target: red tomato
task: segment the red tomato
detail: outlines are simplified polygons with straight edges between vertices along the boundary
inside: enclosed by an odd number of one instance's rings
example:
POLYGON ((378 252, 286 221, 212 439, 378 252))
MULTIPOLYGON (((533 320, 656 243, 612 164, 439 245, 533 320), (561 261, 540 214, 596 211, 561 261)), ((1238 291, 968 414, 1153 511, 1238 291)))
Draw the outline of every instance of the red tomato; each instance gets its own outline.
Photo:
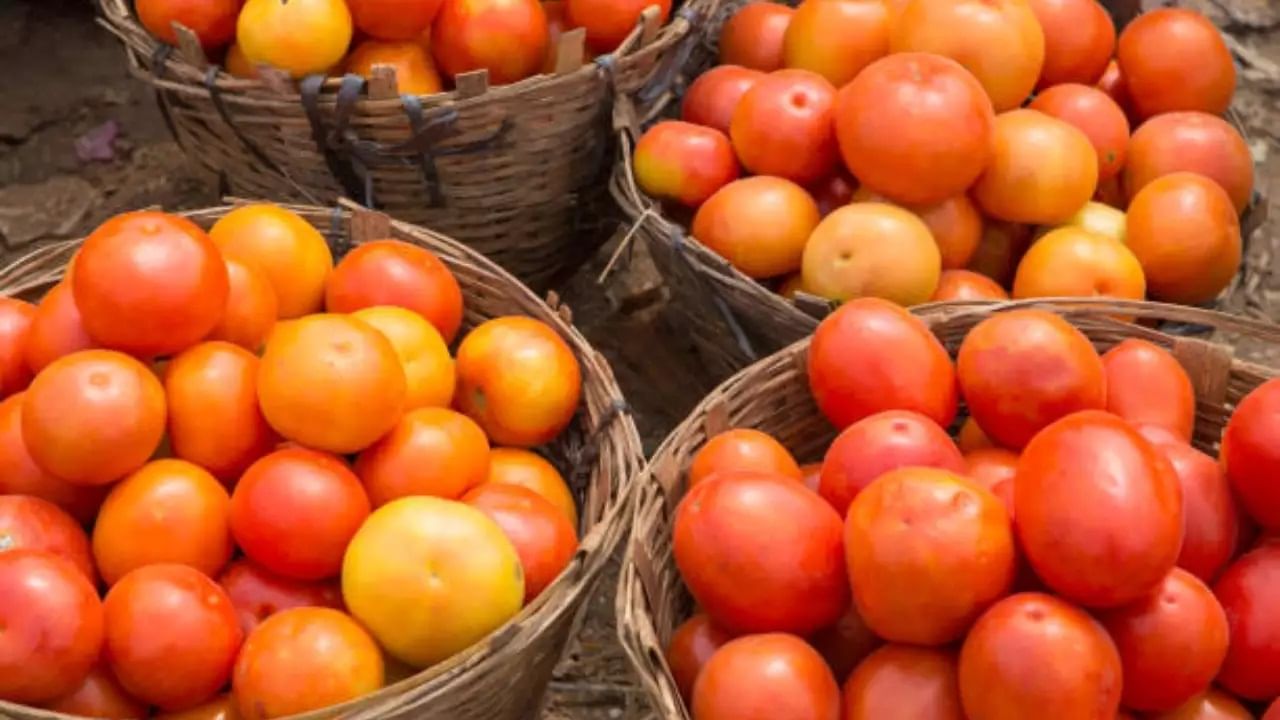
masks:
POLYGON ((1117 47, 1117 60, 1137 112, 1143 118, 1174 111, 1197 110, 1219 115, 1228 109, 1236 84, 1236 71, 1231 54, 1220 32, 1207 18, 1195 11, 1181 8, 1158 8, 1142 14, 1127 26, 1120 35, 1117 47))
MULTIPOLYGON (((1230 695, 1215 688, 1211 689, 1193 698, 1173 711, 1147 715, 1152 720, 1255 720, 1255 716, 1238 701, 1230 695)), ((1261 720, 1277 720, 1270 712, 1261 720)))
POLYGON ((994 443, 979 426, 974 418, 970 416, 964 419, 956 439, 958 447, 965 454, 972 452, 979 449, 997 447, 994 443))
POLYGON ((1037 87, 1042 89, 1065 83, 1094 83, 1102 76, 1112 56, 1116 41, 1116 31, 1108 10, 1096 0, 1031 0, 1030 5, 1040 24, 1045 36, 1045 57, 1037 87))
POLYGON ((36 310, 30 303, 7 297, 0 297, 0 399, 25 389, 32 379, 32 373, 26 361, 27 341, 35 318, 36 310))
POLYGON ((447 343, 452 343, 462 323, 463 301, 460 286, 448 267, 430 250, 396 240, 380 240, 361 244, 349 252, 338 264, 328 281, 325 292, 325 308, 333 313, 349 313, 363 308, 384 305, 400 306, 419 313, 438 330, 447 343))
POLYGON ((657 123, 646 131, 637 142, 633 158, 633 165, 636 182, 645 193, 660 200, 670 200, 692 208, 698 207, 718 190, 739 176, 738 160, 728 137, 721 131, 682 121, 667 120, 657 123))
POLYGON ((390 41, 418 39, 428 30, 441 5, 442 0, 347 0, 354 24, 361 32, 378 39, 390 41))
POLYGON ((1267 709, 1261 720, 1280 720, 1280 699, 1276 699, 1267 709))
POLYGON ((289 579, 273 573, 248 559, 241 559, 232 563, 216 579, 227 594, 236 611, 242 628, 247 635, 264 620, 280 611, 297 607, 325 607, 343 610, 343 599, 337 581, 307 582, 289 579))
POLYGON ((802 482, 806 488, 816 493, 820 484, 820 478, 822 463, 818 462, 815 463, 807 463, 799 467, 802 477, 802 482))
POLYGON ((707 662, 695 685, 691 714, 701 720, 839 720, 840 690, 834 678, 819 654, 797 637, 779 632, 740 638, 725 644, 707 662))
POLYGON ((17 550, 31 550, 48 552, 66 559, 76 566, 92 584, 96 582, 96 573, 91 555, 88 537, 77 521, 53 503, 40 498, 26 495, 0 495, 0 553, 17 550))
POLYGON ((810 187, 809 191, 818 206, 819 212, 823 218, 836 209, 850 203, 857 189, 857 182, 842 168, 838 168, 833 174, 810 187))
POLYGON ((838 92, 835 109, 836 134, 845 165, 867 188, 898 202, 921 205, 933 204, 964 192, 982 173, 990 157, 994 115, 990 99, 976 79, 957 63, 944 57, 925 53, 898 53, 872 63, 838 92))
POLYGON ((23 403, 26 393, 22 392, 0 401, 0 495, 30 495, 54 503, 67 512, 81 525, 92 521, 107 491, 106 487, 92 487, 76 485, 54 477, 39 467, 31 457, 24 439, 21 420, 23 403))
POLYGON ((398 498, 416 495, 426 495, 457 499, 470 489, 486 481, 491 465, 491 449, 483 430, 469 417, 445 408, 419 408, 405 413, 392 430, 358 456, 354 466, 373 507, 380 507, 398 498))
POLYGON ((493 483, 487 483, 476 487, 463 496, 462 501, 482 511, 498 524, 519 555, 525 578, 525 604, 530 603, 557 578, 573 558, 578 546, 577 532, 563 513, 548 501, 533 491, 523 487, 493 483))
POLYGON ((1009 300, 1008 292, 992 279, 975 271, 964 269, 944 269, 940 275, 938 286, 930 300, 931 302, 948 301, 997 300, 1009 300))
POLYGON ((806 69, 819 73, 837 87, 845 85, 871 62, 885 56, 889 50, 889 35, 892 12, 887 3, 871 0, 839 0, 825 3, 800 3, 784 35, 783 58, 785 67, 806 69))
POLYGON ((73 563, 54 554, 35 550, 13 550, 0 554, 0 625, 0 634, 0 699, 29 705, 53 700, 75 690, 97 662, 103 642, 103 610, 93 586, 73 563))
MULTIPOLYGON (((1098 181, 1104 181, 1116 176, 1124 168, 1130 140, 1130 129, 1128 120, 1122 108, 1102 90, 1084 84, 1067 84, 1052 87, 1038 94, 1029 107, 1073 125, 1084 133, 1097 153, 1098 181)), ((1099 8, 1095 0, 1082 0, 1099 8)))
POLYGON ((1054 718, 1115 718, 1121 697, 1122 671, 1119 653, 1104 629, 1084 611, 1060 599, 1040 593, 1020 593, 998 602, 978 620, 961 648, 958 671, 960 691, 965 713, 972 719, 1010 720, 1039 717, 1049 710, 1054 718))
POLYGON ((181 350, 207 336, 222 319, 230 289, 227 269, 219 249, 199 227, 187 219, 151 210, 117 215, 92 232, 78 252, 70 276, 71 287, 87 333, 103 346, 142 356, 166 355, 181 350))
POLYGON ((1127 86, 1121 73, 1117 62, 1113 58, 1108 64, 1104 72, 1094 86, 1103 91, 1117 103, 1129 118, 1133 118, 1132 101, 1129 95, 1127 86))
POLYGON ((923 323, 898 305, 877 298, 861 298, 844 304, 820 323, 813 336, 808 352, 807 367, 810 389, 820 410, 837 428, 844 428, 865 417, 884 410, 899 409, 919 412, 943 427, 948 427, 956 415, 957 389, 954 367, 946 350, 923 323))
POLYGON ((275 290, 268 275, 256 266, 232 257, 225 257, 229 286, 228 303, 221 319, 207 338, 211 340, 223 340, 256 352, 261 348, 274 325, 279 318, 279 305, 275 290))
POLYGON ((1252 152, 1242 136, 1231 124, 1217 116, 1201 112, 1173 112, 1154 117, 1137 128, 1130 142, 1130 157, 1123 176, 1125 189, 1130 200, 1143 188, 1159 177, 1180 171, 1195 172, 1217 182, 1228 194, 1237 213, 1243 212, 1253 198, 1254 172, 1252 152))
POLYGON ((585 29, 587 47, 596 54, 610 53, 616 50, 636 28, 642 13, 649 5, 658 8, 657 25, 664 25, 669 18, 672 7, 672 0, 566 0, 566 16, 569 26, 575 28, 581 27, 585 29))
POLYGON ((832 174, 837 160, 833 118, 836 88, 819 74, 807 70, 787 69, 773 72, 756 81, 738 103, 731 118, 730 135, 734 149, 743 166, 754 174, 779 176, 801 184, 812 183, 832 174))
POLYGON ((139 19, 147 30, 168 45, 178 45, 178 39, 172 24, 179 23, 194 32, 205 50, 216 50, 234 41, 236 30, 236 20, 242 4, 241 0, 138 0, 135 5, 139 19))
POLYGON ((64 280, 52 288, 39 303, 29 330, 24 354, 26 362, 33 372, 38 372, 58 358, 76 351, 92 348, 96 346, 85 330, 69 283, 64 280))
POLYGON ((691 487, 719 472, 756 471, 776 474, 797 479, 803 479, 803 473, 789 451, 769 434, 753 429, 742 428, 724 431, 712 437, 694 454, 689 470, 688 483, 691 487))
POLYGON ((957 672, 957 660, 954 652, 892 644, 880 648, 857 667, 844 685, 842 720, 880 720, 886 718, 919 718, 923 720, 965 720, 960 699, 957 672))
POLYGON ((1106 409, 1135 425, 1152 425, 1166 429, 1185 442, 1191 441, 1195 420, 1195 399, 1194 388, 1184 368, 1168 351, 1148 341, 1136 338, 1127 338, 1102 355, 1103 366, 1106 374, 1107 398, 1106 409))
POLYGON ((959 472, 964 471, 964 460, 959 450, 945 431, 930 419, 916 412, 896 410, 881 412, 862 419, 842 431, 828 449, 823 460, 819 492, 842 517, 854 498, 877 478, 889 471, 908 466, 930 467, 959 472))
POLYGON ((1230 483, 1245 512, 1266 530, 1280 530, 1280 483, 1274 482, 1280 470, 1280 393, 1280 379, 1272 379, 1252 390, 1239 402, 1223 433, 1220 454, 1220 461, 1230 483))
POLYGON ((1206 585, 1188 572, 1175 568, 1150 592, 1132 603, 1102 614, 1099 618, 1117 646, 1122 662, 1124 681, 1122 700, 1126 707, 1143 711, 1172 710, 1208 688, 1226 656, 1228 639, 1227 619, 1222 607, 1206 585))
POLYGON ((343 461, 332 455, 302 448, 286 448, 267 455, 248 468, 236 486, 231 497, 230 520, 233 536, 245 554, 268 569, 286 577, 299 580, 321 580, 338 575, 348 542, 370 512, 370 503, 359 480, 343 461))
POLYGON ((836 623, 810 636, 810 644, 822 655, 837 678, 845 678, 873 651, 883 643, 866 624, 854 606, 850 607, 836 623))
POLYGON ((143 567, 122 578, 107 594, 103 604, 106 626, 105 657, 120 683, 134 696, 169 712, 191 708, 211 698, 226 684, 244 636, 230 600, 218 585, 198 571, 182 565, 162 564, 143 567))
POLYGON ((751 87, 765 75, 760 71, 735 65, 719 65, 698 76, 685 92, 681 107, 681 120, 717 129, 728 135, 733 114, 739 102, 751 87))
POLYGON ((1217 683, 1241 698, 1263 701, 1280 696, 1280 615, 1275 610, 1280 604, 1280 543, 1263 543, 1256 549, 1242 556, 1226 569, 1213 586, 1215 594, 1225 610, 1230 630, 1230 636, 1226 659, 1217 678, 1217 683))
POLYGON ((1014 511, 1014 482, 1019 456, 1014 452, 1000 448, 978 448, 964 455, 965 465, 965 474, 983 487, 994 493, 1004 504, 1011 517, 1014 511))
POLYGON ((739 65, 760 71, 771 72, 783 68, 784 37, 794 12, 793 8, 781 3, 758 1, 741 6, 723 25, 719 39, 719 60, 721 65, 739 65))
POLYGON ((842 524, 838 515, 825 502, 791 478, 760 473, 723 474, 692 487, 678 506, 674 523, 673 550, 676 563, 691 593, 712 620, 730 632, 811 632, 835 622, 849 605, 849 589, 843 566, 842 524))
POLYGON ((113 720, 141 720, 149 716, 149 707, 129 695, 120 685, 108 667, 100 664, 92 669, 79 686, 70 693, 44 705, 45 709, 53 712, 92 718, 107 718, 113 720))
POLYGON ((1134 601, 1150 591, 1173 568, 1179 553, 1183 530, 1183 498, 1178 479, 1166 458, 1124 421, 1108 413, 1089 411, 1070 415, 1045 428, 1026 447, 1019 462, 1015 482, 1015 513, 1020 544, 1038 576, 1052 589, 1067 598, 1091 607, 1113 607, 1134 601))
POLYGON ((686 704, 691 702, 695 682, 702 668, 714 653, 725 644, 733 639, 732 635, 714 625, 705 614, 696 614, 676 628, 665 651, 665 657, 682 698, 686 704))

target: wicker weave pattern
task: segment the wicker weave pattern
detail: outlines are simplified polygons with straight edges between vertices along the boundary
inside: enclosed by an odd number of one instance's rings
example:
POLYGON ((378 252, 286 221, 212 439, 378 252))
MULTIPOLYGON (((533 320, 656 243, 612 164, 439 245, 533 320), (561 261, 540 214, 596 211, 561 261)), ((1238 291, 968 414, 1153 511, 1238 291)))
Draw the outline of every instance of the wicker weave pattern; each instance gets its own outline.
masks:
MULTIPOLYGON (((639 436, 608 364, 572 326, 569 308, 545 303, 501 269, 472 250, 436 233, 353 207, 331 209, 293 205, 293 209, 322 231, 339 254, 352 244, 389 237, 425 247, 437 254, 457 277, 465 297, 464 330, 495 317, 526 314, 550 324, 569 343, 581 365, 584 382, 582 404, 570 428, 546 449, 548 458, 561 470, 579 500, 582 538, 579 550, 564 573, 517 617, 476 646, 431 669, 374 694, 341 706, 296 717, 309 719, 384 720, 411 718, 418 720, 514 720, 534 715, 589 590, 624 536, 630 517, 629 480, 639 471, 643 458, 639 436)), ((0 271, 0 294, 36 297, 61 277, 80 240, 45 246, 0 271)), ((54 714, 0 702, 0 719, 31 720, 70 720, 70 716, 54 714)), ((184 214, 206 229, 232 208, 221 207, 184 214)))
MULTIPOLYGON (((806 338, 746 368, 716 388, 660 446, 637 482, 634 520, 620 577, 617 604, 620 639, 661 719, 689 720, 662 653, 674 629, 691 614, 692 602, 675 565, 671 544, 674 509, 684 493, 684 478, 694 453, 714 434, 733 427, 755 428, 772 434, 802 461, 817 461, 836 433, 816 408, 809 391, 805 361, 809 342, 806 338)), ((1212 453, 1236 403, 1251 390, 1276 374, 1270 369, 1233 359, 1229 348, 1194 338, 1178 337, 1112 318, 1118 315, 1211 326, 1220 332, 1280 344, 1280 327, 1211 311, 1156 303, 1098 300, 1053 300, 1000 303, 963 303, 923 306, 916 311, 954 356, 969 329, 988 316, 1014 308, 1037 307, 1060 313, 1089 337, 1101 352, 1129 336, 1146 339, 1171 350, 1191 375, 1197 394, 1196 445, 1212 453)))

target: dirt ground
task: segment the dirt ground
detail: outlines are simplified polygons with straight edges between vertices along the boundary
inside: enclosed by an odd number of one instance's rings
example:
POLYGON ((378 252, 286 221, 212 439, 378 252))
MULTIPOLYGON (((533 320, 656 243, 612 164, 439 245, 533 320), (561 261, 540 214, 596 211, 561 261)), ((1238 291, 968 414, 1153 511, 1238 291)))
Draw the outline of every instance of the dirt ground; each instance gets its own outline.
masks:
MULTIPOLYGON (((7 69, 5 98, 0 105, 0 260, 11 260, 41 241, 79 236, 113 213, 154 205, 176 210, 218 204, 216 182, 189 163, 168 135, 148 88, 128 76, 121 47, 94 23, 91 0, 0 0, 0 66, 7 69)), ((603 287, 595 281, 610 252, 608 247, 559 289, 584 332, 610 360, 636 412, 649 451, 711 384, 685 341, 665 325, 660 292, 634 298, 618 275, 603 287)), ((1242 68, 1238 106, 1259 166, 1259 183, 1272 192, 1271 219, 1254 241, 1255 250, 1274 247, 1280 233, 1280 113, 1280 3, 1276 0, 1181 0, 1205 11, 1227 31, 1242 68)), ((611 634, 612 577, 606 577, 581 636, 570 652, 553 687, 546 718, 642 718, 643 706, 611 634)), ((1280 366, 1280 349, 1241 347, 1239 353, 1280 366)), ((1280 310, 1280 297, 1272 297, 1273 319, 1280 310)), ((1272 267, 1280 258, 1262 251, 1272 267)), ((652 278, 633 278, 640 285, 651 284, 652 278)), ((1271 280, 1267 289, 1280 289, 1280 281, 1271 280)))

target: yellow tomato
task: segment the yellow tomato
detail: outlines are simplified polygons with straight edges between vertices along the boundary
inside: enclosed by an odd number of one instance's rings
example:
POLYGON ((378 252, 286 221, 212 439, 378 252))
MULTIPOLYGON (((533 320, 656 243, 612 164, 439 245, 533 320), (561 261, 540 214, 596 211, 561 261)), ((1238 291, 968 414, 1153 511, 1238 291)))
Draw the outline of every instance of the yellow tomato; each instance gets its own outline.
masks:
POLYGON ((406 411, 424 407, 448 407, 453 397, 456 378, 453 359, 445 342, 438 330, 419 314, 405 308, 394 306, 376 306, 355 311, 352 315, 374 327, 390 341, 398 356, 407 380, 406 411))

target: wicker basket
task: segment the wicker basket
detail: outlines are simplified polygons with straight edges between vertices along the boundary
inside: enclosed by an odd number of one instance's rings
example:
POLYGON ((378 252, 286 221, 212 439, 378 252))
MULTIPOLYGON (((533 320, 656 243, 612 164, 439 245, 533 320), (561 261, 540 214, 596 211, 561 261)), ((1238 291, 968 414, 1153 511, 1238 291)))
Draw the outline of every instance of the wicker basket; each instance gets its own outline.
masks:
MULTIPOLYGON (((667 277, 677 321, 688 329, 705 361, 719 379, 807 335, 831 309, 831 304, 803 293, 793 300, 782 296, 731 266, 729 262, 690 236, 679 221, 664 216, 659 203, 643 193, 637 185, 631 163, 635 144, 640 128, 677 112, 684 87, 713 64, 720 27, 732 8, 736 8, 748 0, 734 0, 721 5, 714 20, 701 28, 700 52, 691 55, 681 74, 656 104, 619 109, 616 125, 620 128, 619 154, 610 183, 611 193, 631 225, 630 233, 644 243, 661 274, 667 277)), ((1241 221, 1245 250, 1240 271, 1215 304, 1221 309, 1266 318, 1268 313, 1264 290, 1270 270, 1272 249, 1257 233, 1265 219, 1267 200, 1259 188, 1241 221)), ((1243 126, 1233 114, 1232 123, 1243 132, 1243 126)), ((1264 179, 1257 173, 1258 188, 1264 179)), ((1112 7, 1117 14, 1126 8, 1112 7)), ((1116 0, 1115 5, 1133 4, 1116 0)))
POLYGON ((132 16, 129 0, 97 0, 103 25, 124 43, 131 73, 154 87, 160 107, 178 143, 187 153, 221 177, 226 194, 326 205, 343 195, 403 220, 437 229, 486 254, 531 286, 543 288, 555 275, 588 255, 590 233, 599 223, 612 150, 608 105, 615 91, 645 97, 662 92, 683 60, 691 27, 713 11, 719 0, 689 0, 664 28, 651 12, 618 51, 584 66, 580 30, 563 36, 558 72, 491 89, 484 70, 459 77, 456 91, 426 96, 397 96, 394 87, 350 75, 342 79, 313 76, 297 84, 273 72, 261 80, 238 79, 207 63, 196 42, 182 42, 182 50, 158 42, 132 16))
MULTIPOLYGON (((512 620, 477 645, 432 668, 351 703, 305 715, 310 719, 379 720, 408 717, 417 720, 512 720, 534 716, 563 649, 576 626, 579 611, 611 555, 618 548, 630 520, 629 481, 639 470, 643 457, 638 433, 608 364, 571 325, 568 308, 544 303, 507 273, 473 251, 441 235, 359 208, 291 207, 324 233, 337 255, 357 243, 389 237, 425 247, 437 254, 456 276, 465 297, 464 330, 491 318, 512 315, 532 316, 554 327, 574 350, 583 373, 582 405, 569 428, 543 450, 568 481, 580 506, 582 540, 576 555, 559 578, 512 620)), ((58 280, 81 240, 45 246, 0 271, 0 294, 34 298, 58 280)), ((0 719, 35 720, 72 720, 65 716, 0 702, 0 719)), ((182 213, 206 229, 235 206, 182 213)))
MULTIPOLYGON (((662 653, 674 630, 691 615, 692 601, 681 580, 673 558, 671 541, 674 509, 685 491, 684 476, 693 455, 710 436, 732 427, 755 428, 772 434, 802 461, 818 460, 836 433, 816 408, 809 391, 805 360, 809 341, 805 339, 741 371, 714 390, 660 446, 637 482, 634 521, 620 577, 617 604, 620 639, 660 718, 677 720, 689 718, 662 653)), ((1194 442, 1200 447, 1213 452, 1235 404, 1251 390, 1276 372, 1232 358, 1231 349, 1196 338, 1179 337, 1113 319, 1116 314, 1210 326, 1220 331, 1280 346, 1280 326, 1203 310, 1153 302, 1081 300, 937 304, 917 311, 953 355, 970 328, 992 314, 1020 307, 1038 307, 1060 313, 1103 350, 1128 337, 1139 337, 1169 348, 1189 372, 1197 394, 1197 420, 1194 442)))

